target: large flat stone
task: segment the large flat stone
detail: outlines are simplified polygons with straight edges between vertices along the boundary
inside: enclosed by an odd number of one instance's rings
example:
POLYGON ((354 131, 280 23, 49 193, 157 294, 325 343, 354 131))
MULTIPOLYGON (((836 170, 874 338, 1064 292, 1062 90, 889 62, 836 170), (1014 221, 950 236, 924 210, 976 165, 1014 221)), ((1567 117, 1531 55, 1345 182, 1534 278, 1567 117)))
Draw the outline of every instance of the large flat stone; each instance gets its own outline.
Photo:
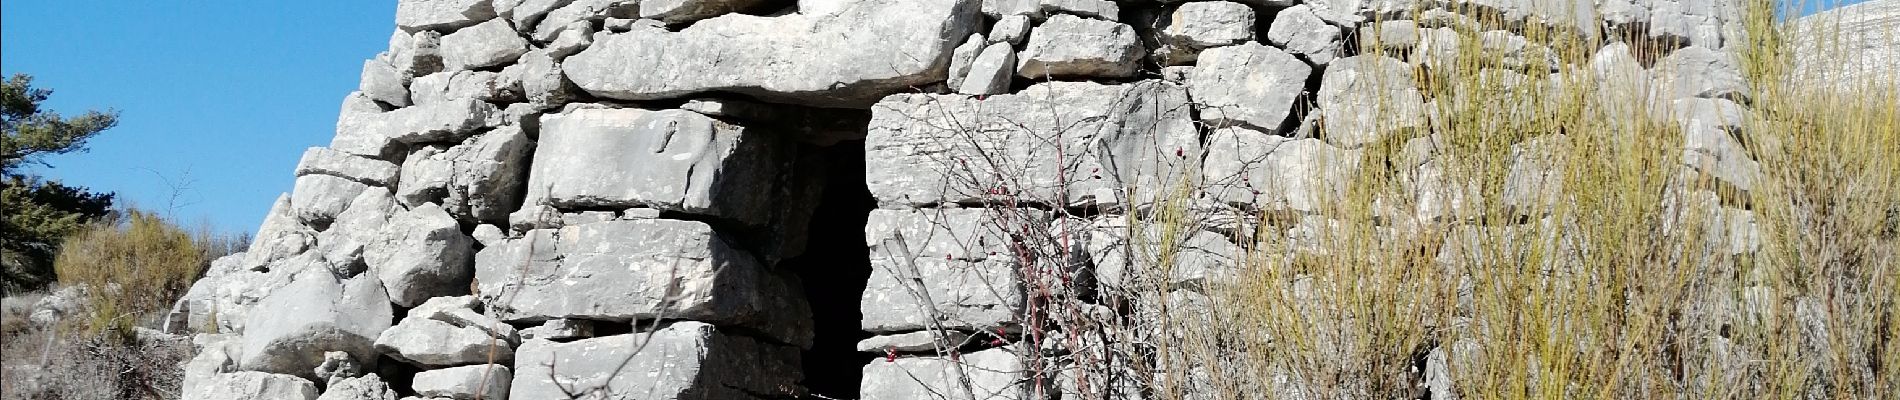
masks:
POLYGON ((1046 82, 1014 94, 977 98, 959 95, 895 95, 875 105, 866 141, 867 185, 882 207, 890 208, 1007 199, 1028 203, 1116 205, 1149 198, 1160 188, 1178 184, 1200 152, 1198 135, 1189 116, 1186 92, 1181 86, 1154 80, 1124 85, 1108 85, 1086 82, 1046 82))
POLYGON ((563 400, 572 398, 566 393, 615 393, 638 399, 742 399, 795 397, 803 392, 798 382, 802 379, 799 349, 789 346, 775 345, 728 332, 722 328, 701 322, 683 321, 670 324, 656 331, 618 335, 560 343, 542 340, 530 340, 521 347, 509 398, 515 400, 563 400))
POLYGON ((541 132, 527 183, 527 206, 547 204, 558 207, 645 207, 710 216, 759 226, 770 221, 776 209, 787 206, 778 202, 782 176, 792 170, 788 146, 782 138, 682 110, 653 111, 637 109, 580 109, 542 116, 541 132))
POLYGON ((1205 173, 1215 182, 1210 182, 1208 189, 1216 200, 1246 209, 1290 210, 1309 213, 1321 211, 1342 199, 1350 179, 1356 171, 1361 156, 1358 150, 1343 150, 1317 139, 1292 139, 1239 128, 1216 130, 1210 134, 1205 173))
POLYGON ((629 32, 599 36, 591 47, 566 59, 562 66, 574 83, 595 96, 627 100, 650 100, 683 97, 696 93, 718 91, 741 93, 778 101, 829 106, 865 106, 888 94, 944 80, 951 50, 977 26, 979 2, 972 0, 872 0, 837 5, 827 12, 811 10, 771 17, 731 14, 701 21, 677 32, 650 26, 636 27, 629 32))
POLYGON ((298 376, 316 380, 314 369, 324 361, 324 352, 345 351, 360 364, 373 366, 376 359, 372 343, 390 324, 393 317, 389 299, 374 276, 366 275, 339 280, 326 268, 306 268, 295 275, 288 284, 271 292, 258 303, 255 312, 250 313, 243 338, 238 365, 240 369, 298 376))
MULTIPOLYGON (((862 330, 878 333, 893 333, 938 328, 976 331, 1011 326, 1022 311, 1025 296, 1021 262, 1011 244, 1011 234, 993 221, 1006 218, 1031 230, 1055 230, 1061 221, 1032 209, 940 208, 903 210, 873 210, 865 229, 865 240, 870 247, 872 272, 860 302, 862 330)), ((1025 243, 1037 254, 1055 254, 1055 248, 1042 248, 1043 244, 1025 243)), ((1079 247, 1069 254, 1082 254, 1079 247)), ((1054 256, 1041 261, 1054 262, 1054 256)))
POLYGON ((860 386, 860 398, 866 400, 936 399, 971 400, 983 399, 1002 400, 1030 399, 1022 359, 1015 349, 997 348, 964 354, 956 358, 946 357, 918 357, 890 360, 878 359, 865 366, 860 386))
POLYGON ((1121 78, 1133 76, 1139 69, 1139 61, 1143 52, 1133 27, 1118 22, 1084 18, 1065 14, 1055 16, 1034 28, 1025 47, 1017 56, 1017 75, 1038 80, 1053 78, 1121 78))
POLYGON ((1256 43, 1245 43, 1202 51, 1198 62, 1188 78, 1190 92, 1201 111, 1201 119, 1217 125, 1245 125, 1267 130, 1276 129, 1291 115, 1294 102, 1305 89, 1306 81, 1313 72, 1310 66, 1284 51, 1256 43))
POLYGON ((728 238, 701 222, 655 219, 609 221, 567 226, 559 229, 537 229, 482 250, 476 259, 479 294, 491 314, 508 321, 536 321, 563 318, 621 321, 664 319, 690 319, 745 327, 769 334, 773 340, 803 346, 811 340, 809 312, 795 278, 766 270, 748 253, 732 245, 728 238))

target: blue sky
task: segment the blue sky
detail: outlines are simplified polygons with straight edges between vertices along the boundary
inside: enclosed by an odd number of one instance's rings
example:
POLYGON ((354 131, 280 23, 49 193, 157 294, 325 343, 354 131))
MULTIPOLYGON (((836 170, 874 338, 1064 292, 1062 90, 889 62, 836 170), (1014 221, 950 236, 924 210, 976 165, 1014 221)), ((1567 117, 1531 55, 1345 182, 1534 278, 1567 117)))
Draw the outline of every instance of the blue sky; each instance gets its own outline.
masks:
POLYGON ((68 184, 118 193, 122 202, 162 211, 189 223, 201 221, 227 233, 253 231, 276 195, 291 190, 294 165, 305 148, 329 143, 341 98, 356 87, 362 61, 384 49, 393 26, 394 1, 122 0, 13 0, 0 3, 0 72, 33 74, 38 87, 55 89, 49 108, 70 115, 89 109, 117 108, 122 124, 89 142, 90 151, 47 158, 52 167, 37 172, 68 184))

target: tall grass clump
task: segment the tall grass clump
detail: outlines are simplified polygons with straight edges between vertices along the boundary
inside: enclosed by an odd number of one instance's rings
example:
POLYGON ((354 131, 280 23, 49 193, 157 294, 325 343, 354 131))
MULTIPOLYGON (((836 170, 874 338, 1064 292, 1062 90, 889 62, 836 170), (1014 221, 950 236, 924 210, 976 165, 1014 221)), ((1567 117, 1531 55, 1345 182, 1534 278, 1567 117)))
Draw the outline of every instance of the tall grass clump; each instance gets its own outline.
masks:
MULTIPOLYGON (((1328 200, 1320 211, 1291 216, 1269 210, 1243 216, 1245 229, 1234 233, 1242 277, 1210 287, 1216 326, 1180 330, 1191 338, 1161 343, 1156 353, 1192 361, 1159 363, 1157 382, 1202 382, 1192 390, 1156 389, 1156 398, 1344 398, 1615 399, 1627 398, 1814 399, 1887 398, 1900 389, 1900 328, 1895 322, 1900 292, 1900 102, 1893 67, 1872 79, 1845 83, 1833 75, 1801 73, 1796 60, 1846 63, 1859 55, 1824 39, 1839 32, 1807 25, 1797 36, 1776 2, 1746 1, 1741 36, 1727 39, 1749 88, 1739 96, 1700 100, 1651 83, 1648 65, 1683 45, 1613 28, 1594 38, 1564 26, 1506 21, 1489 12, 1461 10, 1474 23, 1449 25, 1460 51, 1439 56, 1420 49, 1387 55, 1372 33, 1360 52, 1406 59, 1414 72, 1408 81, 1375 84, 1417 87, 1426 101, 1426 128, 1388 133, 1384 139, 1319 164, 1351 171, 1343 191, 1311 194, 1328 200), (1710 142, 1733 141, 1747 161, 1720 165, 1705 152, 1710 142), (1543 54, 1485 44, 1497 30, 1519 35, 1543 54), (1691 112, 1729 103, 1741 110, 1714 121, 1684 122, 1691 112)), ((1149 275, 1173 275, 1170 247, 1155 248, 1149 275)), ((1190 219, 1164 213, 1144 221, 1170 233, 1190 219)), ((1369 113, 1413 112, 1381 104, 1369 113)), ((1403 18, 1424 20, 1423 10, 1403 18)))
POLYGON ((88 318, 80 322, 84 332, 91 335, 109 334, 128 339, 135 327, 145 316, 167 309, 202 272, 206 264, 207 254, 193 235, 157 215, 132 209, 114 223, 96 225, 76 234, 61 248, 55 261, 55 270, 62 285, 87 285, 88 318))

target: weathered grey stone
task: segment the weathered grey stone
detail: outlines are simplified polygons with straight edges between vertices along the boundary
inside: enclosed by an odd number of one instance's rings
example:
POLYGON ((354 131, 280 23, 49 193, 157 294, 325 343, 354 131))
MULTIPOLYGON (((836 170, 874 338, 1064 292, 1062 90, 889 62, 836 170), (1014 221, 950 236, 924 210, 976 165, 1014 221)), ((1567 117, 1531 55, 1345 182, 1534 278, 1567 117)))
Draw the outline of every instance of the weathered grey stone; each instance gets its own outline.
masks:
POLYGON ((494 105, 471 98, 463 98, 440 103, 424 104, 395 110, 377 115, 371 123, 371 127, 384 137, 404 143, 417 143, 461 140, 484 126, 491 115, 500 111, 494 105))
POLYGON ((1119 18, 1120 8, 1116 2, 1108 0, 1038 0, 1039 6, 1039 15, 1055 16, 1061 14, 1070 14, 1085 17, 1107 20, 1113 20, 1119 18))
POLYGON ((289 194, 279 196, 267 213, 244 255, 243 267, 247 269, 260 269, 275 261, 295 256, 316 245, 316 231, 303 225, 299 220, 289 194))
POLYGON ((733 246, 726 236, 699 222, 655 219, 609 221, 551 229, 538 229, 481 251, 476 264, 480 298, 487 304, 489 313, 507 321, 536 321, 557 318, 576 318, 616 321, 663 319, 690 319, 745 327, 766 333, 775 341, 807 347, 811 339, 809 311, 796 278, 765 270, 751 255, 733 246))
POLYGON ((329 147, 344 152, 369 157, 390 160, 401 155, 394 154, 397 147, 393 139, 379 130, 377 125, 386 111, 379 103, 359 91, 346 96, 342 103, 335 134, 329 147))
POLYGON ((858 342, 856 346, 857 351, 874 353, 899 352, 953 351, 965 345, 970 337, 968 333, 957 331, 919 331, 892 335, 875 336, 858 342))
POLYGON ((766 2, 762 0, 642 0, 639 5, 641 18, 659 20, 670 24, 696 21, 731 13, 752 10, 766 2))
POLYGON ((1684 133, 1684 145, 1683 162, 1692 168, 1722 183, 1743 191, 1752 190, 1755 179, 1761 170, 1760 164, 1751 157, 1741 141, 1735 135, 1743 127, 1745 115, 1741 106, 1725 99, 1688 98, 1675 100, 1673 113, 1684 133))
POLYGON ((1162 287, 1168 290, 1187 290, 1206 291, 1209 284, 1238 280, 1245 251, 1218 233, 1189 228, 1170 233, 1152 223, 1134 224, 1142 230, 1134 233, 1126 216, 1101 217, 1093 222, 1086 234, 1088 250, 1094 263, 1094 277, 1104 290, 1126 295, 1137 293, 1145 288, 1162 287), (1165 269, 1159 268, 1165 260, 1171 262, 1165 269), (1160 270, 1170 271, 1169 276, 1160 276, 1160 270), (1131 234, 1146 236, 1130 238, 1131 234), (1170 251, 1164 257, 1162 249, 1170 251))
POLYGON ((488 67, 511 62, 530 49, 529 43, 518 35, 505 19, 493 19, 446 35, 441 40, 440 51, 446 70, 464 70, 488 67))
MULTIPOLYGON (((1313 13, 1331 25, 1343 27, 1353 26, 1372 20, 1393 20, 1420 8, 1419 2, 1412 0, 1311 0, 1302 3, 1311 7, 1313 13)), ((1292 1, 1284 1, 1281 6, 1291 6, 1292 1)))
POLYGON ((257 312, 250 313, 241 345, 239 367, 244 370, 296 375, 305 378, 314 378, 315 367, 323 363, 325 352, 338 351, 348 353, 360 364, 373 366, 376 359, 372 347, 373 339, 390 326, 392 311, 389 301, 380 284, 373 276, 365 275, 339 280, 330 271, 320 268, 307 268, 296 273, 286 285, 272 291, 256 305, 257 312))
POLYGON ((528 33, 549 13, 574 1, 572 0, 493 0, 493 6, 501 18, 508 19, 520 32, 528 33))
POLYGON ((526 101, 538 110, 548 109, 567 103, 569 99, 579 92, 562 72, 559 59, 571 53, 563 54, 557 49, 551 46, 549 50, 534 50, 524 54, 518 63, 510 69, 519 75, 519 84, 526 101))
POLYGON ((864 106, 885 95, 944 80, 950 52, 959 39, 968 36, 975 24, 977 3, 972 0, 876 0, 844 4, 832 14, 795 13, 769 17, 736 14, 700 22, 679 31, 637 27, 630 32, 596 37, 594 45, 564 61, 563 68, 575 84, 596 96, 629 100, 647 100, 682 97, 699 92, 729 91, 782 101, 828 106, 864 106))
POLYGON ((1892 73, 1891 66, 1900 64, 1900 37, 1891 33, 1900 30, 1900 1, 1869 1, 1846 5, 1797 19, 1792 24, 1793 33, 1782 36, 1789 39, 1794 66, 1790 70, 1788 79, 1810 86, 1819 83, 1829 85, 1828 89, 1844 93, 1865 93, 1872 89, 1884 87, 1900 91, 1900 75, 1892 73))
MULTIPOLYGON (((989 330, 1012 323, 1023 306, 1023 283, 1016 272, 1021 268, 1007 246, 1009 235, 996 226, 984 222, 999 216, 986 209, 939 208, 915 210, 873 210, 866 227, 866 241, 871 247, 872 274, 861 298, 862 328, 868 332, 889 333, 933 329, 989 330)), ((1047 223, 1049 218, 1044 217, 1024 224, 1047 223)))
POLYGON ((438 206, 430 203, 391 216, 374 240, 364 249, 366 265, 383 283, 392 302, 407 307, 413 307, 432 297, 466 294, 471 273, 471 262, 474 241, 462 232, 457 222, 438 206))
POLYGON ((1202 120, 1217 125, 1244 125, 1269 130, 1278 128, 1291 114, 1294 102, 1302 93, 1313 68, 1286 52, 1256 43, 1243 44, 1210 49, 1200 53, 1199 61, 1189 78, 1189 93, 1199 105, 1202 120))
POLYGON ((1749 98, 1747 84, 1741 75, 1740 65, 1733 54, 1698 46, 1690 46, 1675 51, 1657 60, 1650 70, 1664 99, 1675 99, 1695 97, 1710 98, 1722 98, 1744 102, 1749 98))
POLYGON ((975 33, 970 36, 952 51, 951 59, 947 79, 947 86, 954 90, 960 88, 964 79, 968 76, 972 63, 980 51, 986 49, 986 41, 981 33, 975 33))
POLYGON ((529 52, 544 51, 553 60, 558 61, 581 51, 592 45, 595 31, 591 23, 582 21, 574 23, 574 26, 562 30, 545 48, 532 50, 529 52))
POLYGON ((1025 39, 1029 36, 1032 24, 1028 15, 1012 15, 1002 17, 994 24, 987 37, 990 43, 1007 43, 1013 46, 1021 45, 1025 39))
POLYGON ((389 61, 379 57, 365 61, 361 73, 361 79, 358 90, 364 93, 373 99, 398 107, 409 106, 410 102, 407 86, 408 82, 389 61))
POLYGON ((1087 82, 1046 82, 1017 93, 980 99, 959 95, 896 95, 874 106, 866 143, 866 181, 874 197, 885 207, 977 202, 985 199, 1012 198, 1026 203, 1119 205, 1147 203, 1153 194, 1146 190, 1178 184, 1201 147, 1187 109, 1186 89, 1154 80, 1125 85, 1105 85, 1087 82))
POLYGON ((1545 135, 1531 138, 1512 145, 1510 164, 1506 172, 1504 187, 1501 192, 1502 203, 1516 215, 1522 216, 1541 217, 1563 199, 1562 194, 1565 173, 1562 169, 1571 153, 1571 148, 1562 135, 1545 135))
POLYGON ((547 13, 535 26, 530 38, 538 42, 549 42, 571 30, 585 26, 591 29, 594 23, 610 18, 639 18, 639 0, 573 0, 547 13))
POLYGON ((438 104, 465 99, 474 99, 494 103, 506 103, 520 100, 523 96, 522 82, 519 76, 495 72, 458 70, 441 72, 414 79, 410 87, 411 97, 416 104, 438 104))
POLYGON ((480 328, 473 326, 458 326, 441 320, 425 318, 408 318, 384 331, 374 341, 374 349, 397 360, 425 367, 453 366, 497 362, 506 362, 513 359, 515 351, 505 339, 491 336, 480 328))
POLYGON ((1325 69, 1317 99, 1325 126, 1324 137, 1328 143, 1342 148, 1353 149, 1381 140, 1390 135, 1423 127, 1426 122, 1424 99, 1413 80, 1412 67, 1397 59, 1382 56, 1360 55, 1337 60, 1325 69))
POLYGON ((1247 209, 1285 209, 1309 213, 1319 211, 1342 197, 1360 158, 1358 151, 1340 149, 1317 139, 1289 139, 1246 129, 1231 128, 1218 130, 1210 134, 1205 174, 1211 177, 1226 177, 1210 183, 1209 191, 1220 201, 1247 209))
POLYGON ((404 163, 402 183, 397 194, 405 206, 415 207, 425 203, 437 202, 452 215, 464 221, 502 222, 521 205, 522 186, 527 179, 527 165, 533 145, 519 126, 510 125, 494 129, 455 146, 440 150, 426 147, 411 155, 404 163))
POLYGON ((402 0, 397 3, 396 22, 398 27, 405 31, 438 30, 448 31, 475 25, 481 22, 498 17, 489 0, 402 0))
POLYGON ((1389 52, 1402 52, 1409 51, 1418 45, 1420 28, 1417 22, 1412 20, 1397 20, 1395 21, 1383 21, 1376 24, 1368 24, 1359 28, 1358 34, 1360 47, 1368 52, 1372 49, 1378 48, 1389 52))
POLYGON ((594 321, 576 319, 558 318, 546 320, 542 325, 520 330, 520 337, 525 340, 534 339, 562 341, 594 337, 594 321))
POLYGON ((200 400, 242 400, 265 399, 300 400, 313 400, 319 398, 316 386, 308 380, 297 376, 249 371, 216 374, 205 381, 196 395, 185 397, 200 400))
POLYGON ((509 367, 503 365, 486 364, 447 368, 420 372, 415 375, 411 388, 419 395, 458 400, 507 400, 513 375, 509 367))
POLYGON ((1088 19, 1065 14, 1052 17, 1033 29, 1027 45, 1018 55, 1017 75, 1033 79, 1064 78, 1116 78, 1133 76, 1139 69, 1138 62, 1143 51, 1132 27, 1118 22, 1088 19))
POLYGON ((1015 50, 1009 43, 993 43, 983 49, 968 69, 968 74, 957 88, 958 93, 976 95, 1007 94, 1014 76, 1015 50))
POLYGON ((361 376, 330 381, 323 393, 317 400, 397 400, 399 396, 388 384, 375 374, 369 374, 361 376))
POLYGON ((1415 51, 1409 54, 1409 61, 1415 64, 1421 64, 1435 68, 1455 68, 1459 55, 1463 50, 1463 43, 1458 32, 1452 28, 1441 27, 1422 30, 1415 51))
POLYGON ((401 84, 406 87, 413 78, 438 72, 443 68, 440 50, 441 32, 426 31, 410 33, 399 30, 392 34, 389 44, 389 49, 377 55, 376 59, 384 61, 394 69, 401 84))
POLYGON ((318 380, 325 382, 327 387, 342 380, 357 377, 363 375, 362 366, 354 360, 352 356, 345 352, 332 351, 325 352, 323 362, 316 367, 313 371, 318 380))
POLYGON ((299 176, 314 174, 330 175, 345 178, 366 184, 385 187, 392 186, 397 175, 397 165, 390 162, 351 154, 323 147, 313 147, 306 150, 301 158, 295 173, 299 176))
POLYGON ((673 323, 653 332, 609 336, 563 343, 532 339, 521 347, 509 398, 515 400, 546 400, 569 399, 561 387, 586 392, 636 393, 646 398, 677 399, 741 399, 761 397, 794 397, 804 392, 798 383, 802 378, 798 348, 766 343, 700 322, 683 321, 673 323))
POLYGON ((1484 31, 1478 35, 1481 49, 1484 51, 1485 59, 1496 63, 1497 67, 1515 71, 1535 68, 1556 73, 1562 65, 1555 52, 1541 45, 1532 44, 1524 37, 1505 30, 1484 31))
POLYGON ((437 297, 429 300, 409 311, 408 317, 431 319, 449 323, 458 327, 473 327, 492 337, 504 340, 512 345, 521 341, 518 332, 511 326, 495 318, 481 313, 482 304, 478 298, 471 296, 437 297))
POLYGON ((1281 10, 1275 17, 1267 34, 1268 40, 1275 45, 1280 46, 1288 52, 1302 57, 1311 64, 1324 67, 1342 54, 1341 28, 1329 24, 1314 13, 1310 6, 1300 5, 1281 10))
POLYGON ((865 366, 859 390, 861 398, 867 400, 883 400, 941 398, 963 400, 986 399, 1011 400, 1030 398, 1026 382, 1023 361, 1017 351, 1007 348, 997 348, 964 354, 954 359, 950 357, 913 357, 899 358, 893 361, 875 360, 865 366))
POLYGON ((194 335, 193 340, 197 353, 190 359, 178 366, 182 370, 180 393, 183 398, 202 398, 208 395, 207 390, 212 390, 211 385, 218 375, 237 371, 237 361, 233 356, 241 350, 236 346, 241 340, 241 336, 236 334, 218 334, 203 333, 194 335))
POLYGON ((498 226, 493 224, 482 224, 476 226, 470 236, 483 246, 491 246, 498 243, 508 235, 498 226))
POLYGON ((720 121, 684 110, 651 111, 638 109, 579 109, 541 117, 541 133, 531 166, 525 204, 564 207, 640 206, 724 218, 757 227, 770 221, 777 208, 781 174, 791 169, 792 158, 780 137, 720 121))
POLYGON ((1170 16, 1163 33, 1171 44, 1200 48, 1208 48, 1242 43, 1254 39, 1255 15, 1253 9, 1243 4, 1225 1, 1189 2, 1180 6, 1170 16))
POLYGON ((368 185, 342 177, 320 174, 298 176, 289 201, 298 220, 313 224, 326 224, 342 212, 357 195, 368 189, 368 185))

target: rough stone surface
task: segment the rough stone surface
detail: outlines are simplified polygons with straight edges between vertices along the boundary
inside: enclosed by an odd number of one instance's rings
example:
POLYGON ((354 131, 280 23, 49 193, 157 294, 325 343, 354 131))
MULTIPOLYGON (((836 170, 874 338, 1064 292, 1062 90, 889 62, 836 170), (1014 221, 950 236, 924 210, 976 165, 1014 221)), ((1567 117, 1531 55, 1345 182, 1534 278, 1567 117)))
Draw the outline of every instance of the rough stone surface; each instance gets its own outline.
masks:
POLYGON ((261 269, 275 261, 285 259, 302 253, 316 244, 316 231, 301 224, 289 194, 279 196, 267 213, 264 220, 256 232, 252 241, 243 256, 242 267, 248 269, 261 269))
POLYGON ((538 326, 520 330, 520 338, 525 339, 536 339, 562 341, 573 339, 580 339, 594 337, 594 323, 588 320, 559 318, 547 320, 538 326))
POLYGON ((413 307, 432 297, 465 294, 469 284, 474 241, 460 230, 458 223, 437 205, 425 204, 413 209, 393 215, 364 250, 367 267, 381 280, 393 302, 406 307, 413 307))
POLYGON ((1017 75, 1033 79, 1062 78, 1117 78, 1133 76, 1138 70, 1142 49, 1133 27, 1118 22, 1088 19, 1065 14, 1055 16, 1034 28, 1025 47, 1017 56, 1017 75))
POLYGON ((1342 54, 1341 28, 1329 24, 1314 13, 1310 7, 1302 5, 1283 9, 1276 15, 1267 34, 1268 41, 1277 46, 1284 48, 1287 52, 1301 56, 1310 63, 1317 66, 1325 66, 1342 54))
POLYGON ((484 364, 440 369, 421 372, 416 374, 411 385, 412 389, 419 395, 457 400, 508 400, 513 376, 510 368, 504 365, 484 364))
POLYGON ((390 326, 392 311, 388 298, 375 278, 366 275, 340 280, 325 269, 311 268, 297 273, 287 285, 273 291, 257 304, 257 309, 268 311, 251 313, 244 333, 238 365, 240 369, 293 375, 313 380, 315 368, 323 363, 325 352, 338 351, 350 354, 359 364, 373 366, 376 358, 372 345, 374 338, 390 326))
POLYGON ((298 177, 292 191, 290 202, 297 218, 306 223, 319 224, 329 222, 344 210, 354 198, 369 187, 365 184, 345 178, 331 175, 313 174, 298 177))
POLYGON ((641 18, 650 19, 655 19, 668 23, 681 23, 701 20, 735 12, 748 10, 766 2, 762 0, 642 0, 639 5, 641 18))
POLYGON ((407 87, 409 82, 408 78, 401 75, 394 65, 390 64, 389 60, 381 58, 375 58, 365 61, 362 70, 361 79, 358 90, 375 100, 399 107, 410 105, 410 99, 407 87))
POLYGON ((452 30, 474 25, 498 16, 489 0, 405 0, 397 2, 396 21, 398 27, 406 31, 435 30, 452 30))
POLYGON ((1007 43, 1013 46, 1021 45, 1025 39, 1029 36, 1032 24, 1029 17, 1025 15, 1013 15, 1000 18, 993 26, 986 38, 992 43, 1007 43))
POLYGON ((795 397, 801 392, 797 383, 803 378, 799 366, 800 354, 797 348, 766 343, 704 323, 685 321, 670 324, 653 332, 609 336, 562 343, 534 339, 523 344, 511 387, 510 400, 547 400, 568 399, 561 388, 647 394, 652 398, 743 399, 759 397, 795 397))
POLYGON ((509 321, 537 321, 558 318, 576 318, 617 321, 682 318, 743 326, 771 334, 774 341, 806 346, 811 339, 809 312, 795 278, 768 271, 749 254, 735 247, 727 238, 704 223, 661 219, 607 221, 552 229, 538 229, 481 251, 476 262, 480 296, 492 314, 509 321))
POLYGON ((1335 61, 1326 68, 1317 98, 1325 126, 1324 135, 1327 143, 1349 149, 1361 147, 1402 131, 1420 128, 1426 123, 1424 100, 1412 77, 1412 67, 1399 60, 1388 57, 1361 55, 1335 61))
POLYGON ((1007 43, 993 43, 986 47, 975 58, 968 69, 966 77, 956 86, 959 93, 974 95, 991 95, 1007 93, 1010 87, 1015 63, 1015 50, 1007 43))
POLYGON ((971 0, 876 0, 850 3, 828 14, 804 12, 768 17, 735 14, 703 21, 676 32, 660 28, 635 28, 629 32, 596 37, 594 45, 566 59, 562 67, 577 86, 596 96, 628 100, 648 100, 681 97, 696 93, 716 91, 734 92, 771 99, 834 106, 862 106, 910 87, 944 80, 950 52, 973 28, 978 3, 971 0))
POLYGON ((956 349, 968 343, 971 335, 958 331, 943 331, 939 334, 935 331, 920 331, 891 335, 876 336, 857 342, 856 349, 861 352, 883 353, 888 351, 901 352, 924 352, 956 349))
POLYGON ((316 400, 397 400, 399 396, 388 384, 375 374, 369 374, 363 376, 330 381, 321 395, 316 400))
POLYGON ((437 367, 508 361, 514 357, 514 351, 506 340, 491 336, 480 327, 470 326, 458 326, 438 319, 407 319, 383 332, 374 342, 375 348, 382 353, 395 359, 420 366, 437 367))
POLYGON ((1188 115, 1186 90, 1177 85, 1148 81, 1127 85, 1106 85, 1084 82, 1047 82, 1017 93, 977 99, 968 96, 894 95, 874 107, 865 146, 867 186, 883 208, 979 201, 997 196, 1009 196, 1025 202, 1056 204, 1066 196, 1068 203, 1112 205, 1148 201, 1154 193, 1141 191, 1182 181, 1188 161, 1200 152, 1196 132, 1188 115), (1066 175, 1070 183, 1065 194, 1056 178, 1066 175))
POLYGON ((464 71, 439 72, 414 79, 409 89, 412 100, 418 104, 438 104, 467 99, 471 99, 499 103, 518 101, 522 96, 522 83, 518 77, 510 74, 486 71, 464 71))
POLYGON ((1692 46, 1677 50, 1657 60, 1650 70, 1663 97, 1674 99, 1695 97, 1710 98, 1723 98, 1745 102, 1749 96, 1746 82, 1741 75, 1740 65, 1734 55, 1703 47, 1692 46))
POLYGON ((581 109, 544 116, 528 182, 526 204, 546 204, 562 207, 642 206, 729 219, 754 226, 769 222, 780 194, 774 183, 791 168, 791 160, 778 137, 681 110, 652 111, 637 109, 581 109))
MULTIPOLYGON (((1023 281, 1017 273, 1022 268, 1007 247, 1009 235, 999 227, 983 222, 999 215, 984 209, 928 209, 924 210, 873 210, 866 227, 865 240, 870 245, 872 273, 861 299, 862 328, 868 332, 890 333, 929 329, 992 330, 1012 323, 1024 304, 1023 281)), ((1032 210, 1019 210, 1023 223, 1032 226, 1053 226, 1050 218, 1032 210)))
POLYGON ((1294 102, 1301 94, 1312 71, 1311 67, 1284 51, 1255 43, 1247 43, 1211 49, 1201 53, 1200 60, 1188 77, 1190 94, 1199 107, 1202 120, 1218 125, 1243 125, 1269 130, 1280 127, 1291 113, 1294 102))
POLYGON ((529 42, 519 36, 506 20, 494 19, 443 36, 439 49, 446 70, 465 70, 489 67, 508 62, 512 62, 529 49, 529 42))
POLYGON ((1011 348, 997 348, 964 354, 957 360, 941 357, 900 358, 893 361, 875 360, 865 366, 860 387, 861 398, 868 400, 881 400, 937 398, 947 393, 950 399, 1030 399, 1027 387, 1021 383, 1024 378, 1021 356, 1011 348), (966 379, 971 390, 963 390, 966 379))
POLYGON ((394 184, 397 173, 397 165, 389 162, 355 155, 322 147, 312 147, 305 151, 298 165, 296 172, 298 176, 313 174, 324 174, 348 179, 370 185, 388 187, 394 184))
POLYGON ((1303 212, 1319 211, 1341 197, 1360 157, 1356 151, 1343 150, 1317 139, 1289 139, 1245 129, 1234 128, 1218 130, 1209 135, 1209 152, 1205 168, 1208 176, 1231 177, 1210 183, 1209 191, 1220 201, 1245 208, 1286 209, 1303 212))
POLYGON ((949 88, 954 89, 961 88, 962 82, 970 73, 971 64, 981 51, 986 50, 986 41, 981 33, 973 34, 960 45, 953 49, 946 83, 949 88))
POLYGON ((509 214, 520 207, 528 172, 527 166, 534 144, 518 126, 503 126, 472 138, 461 144, 444 149, 426 147, 411 155, 404 163, 402 182, 396 194, 405 206, 417 207, 427 203, 436 203, 461 221, 504 222, 509 214))
POLYGON ((240 400, 263 399, 299 400, 313 400, 319 398, 316 386, 306 379, 288 375, 246 371, 215 374, 205 382, 196 396, 191 398, 203 400, 240 400))

